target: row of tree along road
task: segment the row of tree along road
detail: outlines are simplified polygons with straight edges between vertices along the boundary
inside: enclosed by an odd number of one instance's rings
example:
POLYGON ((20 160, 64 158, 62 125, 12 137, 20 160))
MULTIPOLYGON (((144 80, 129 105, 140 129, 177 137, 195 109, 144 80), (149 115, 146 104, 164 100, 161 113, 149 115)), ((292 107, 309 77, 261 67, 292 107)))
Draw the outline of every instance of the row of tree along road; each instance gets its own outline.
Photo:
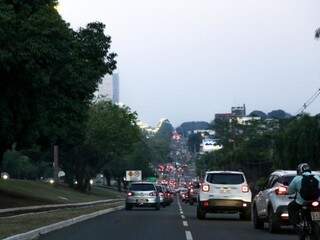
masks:
POLYGON ((120 185, 126 169, 141 169, 145 175, 153 175, 150 163, 152 159, 157 157, 158 152, 152 150, 152 144, 148 143, 136 124, 137 114, 126 107, 115 105, 108 101, 99 99, 94 100, 94 94, 104 74, 111 74, 116 68, 116 54, 110 51, 111 37, 105 34, 105 24, 98 22, 90 23, 76 31, 72 29, 68 23, 63 20, 55 8, 57 4, 57 0, 21 1, 6 1, 0 0, 0 7, 0 123, 0 165, 2 171, 7 171, 14 178, 38 179, 52 176, 53 146, 59 146, 59 167, 66 172, 66 181, 71 185, 77 182, 76 187, 85 192, 90 187, 89 180, 99 173, 104 173, 109 183, 112 178, 116 179, 120 185))

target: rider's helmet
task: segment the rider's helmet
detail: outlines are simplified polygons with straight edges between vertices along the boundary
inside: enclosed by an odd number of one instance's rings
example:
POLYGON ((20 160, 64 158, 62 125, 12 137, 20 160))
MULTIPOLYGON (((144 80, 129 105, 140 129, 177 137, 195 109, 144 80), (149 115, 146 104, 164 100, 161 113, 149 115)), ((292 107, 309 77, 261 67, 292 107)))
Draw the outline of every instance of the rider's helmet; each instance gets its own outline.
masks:
POLYGON ((310 172, 311 174, 311 169, 308 163, 302 163, 298 165, 297 170, 297 175, 301 175, 305 172, 310 172))

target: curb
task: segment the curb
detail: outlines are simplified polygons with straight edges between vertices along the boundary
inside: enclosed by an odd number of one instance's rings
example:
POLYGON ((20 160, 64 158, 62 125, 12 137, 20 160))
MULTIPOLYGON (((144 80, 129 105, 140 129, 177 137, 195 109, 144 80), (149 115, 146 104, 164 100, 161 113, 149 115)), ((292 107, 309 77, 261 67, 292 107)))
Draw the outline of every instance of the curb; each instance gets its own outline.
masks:
POLYGON ((112 208, 111 208, 94 212, 89 214, 76 217, 71 219, 56 223, 36 229, 32 230, 28 232, 8 237, 3 239, 4 240, 26 240, 33 239, 40 236, 51 232, 60 229, 67 227, 71 225, 85 221, 99 216, 102 215, 116 211, 124 209, 124 206, 120 206, 112 208))

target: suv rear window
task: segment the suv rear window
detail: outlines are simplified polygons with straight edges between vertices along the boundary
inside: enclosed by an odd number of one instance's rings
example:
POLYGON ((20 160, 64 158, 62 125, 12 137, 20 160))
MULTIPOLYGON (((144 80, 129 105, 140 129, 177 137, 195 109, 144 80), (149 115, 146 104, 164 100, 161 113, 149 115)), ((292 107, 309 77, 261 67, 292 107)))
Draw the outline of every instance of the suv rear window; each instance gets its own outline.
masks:
POLYGON ((242 174, 224 173, 209 173, 207 176, 207 182, 214 184, 228 184, 233 185, 244 183, 244 178, 242 174))
POLYGON ((158 192, 163 192, 163 190, 161 186, 156 186, 158 192))
POLYGON ((133 184, 130 186, 130 190, 133 191, 154 191, 155 189, 153 184, 133 184))
POLYGON ((286 186, 290 185, 291 182, 295 176, 293 175, 286 175, 288 176, 283 176, 278 179, 278 182, 286 186))

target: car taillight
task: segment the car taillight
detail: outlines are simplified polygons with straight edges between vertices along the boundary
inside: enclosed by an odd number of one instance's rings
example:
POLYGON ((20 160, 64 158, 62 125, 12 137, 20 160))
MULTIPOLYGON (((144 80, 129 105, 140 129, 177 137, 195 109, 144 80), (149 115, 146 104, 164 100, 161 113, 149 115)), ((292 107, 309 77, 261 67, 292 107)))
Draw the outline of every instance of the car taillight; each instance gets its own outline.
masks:
POLYGON ((209 192, 210 190, 210 186, 207 184, 203 184, 202 187, 202 191, 205 192, 209 192))
POLYGON ((193 193, 195 191, 192 189, 190 189, 190 192, 193 193))
POLYGON ((151 196, 157 196, 157 193, 156 192, 152 192, 148 194, 151 196))
POLYGON ((134 194, 132 192, 128 192, 127 195, 128 196, 133 196, 134 194))
POLYGON ((319 206, 319 202, 318 201, 314 201, 313 203, 312 201, 312 206, 314 207, 318 207, 319 206))
POLYGON ((280 186, 275 189, 275 193, 278 195, 287 195, 288 194, 288 190, 287 187, 283 186, 280 186))
POLYGON ((242 192, 245 193, 249 192, 249 188, 246 184, 245 186, 242 186, 242 192))
POLYGON ((164 194, 161 192, 158 194, 162 197, 164 194))

